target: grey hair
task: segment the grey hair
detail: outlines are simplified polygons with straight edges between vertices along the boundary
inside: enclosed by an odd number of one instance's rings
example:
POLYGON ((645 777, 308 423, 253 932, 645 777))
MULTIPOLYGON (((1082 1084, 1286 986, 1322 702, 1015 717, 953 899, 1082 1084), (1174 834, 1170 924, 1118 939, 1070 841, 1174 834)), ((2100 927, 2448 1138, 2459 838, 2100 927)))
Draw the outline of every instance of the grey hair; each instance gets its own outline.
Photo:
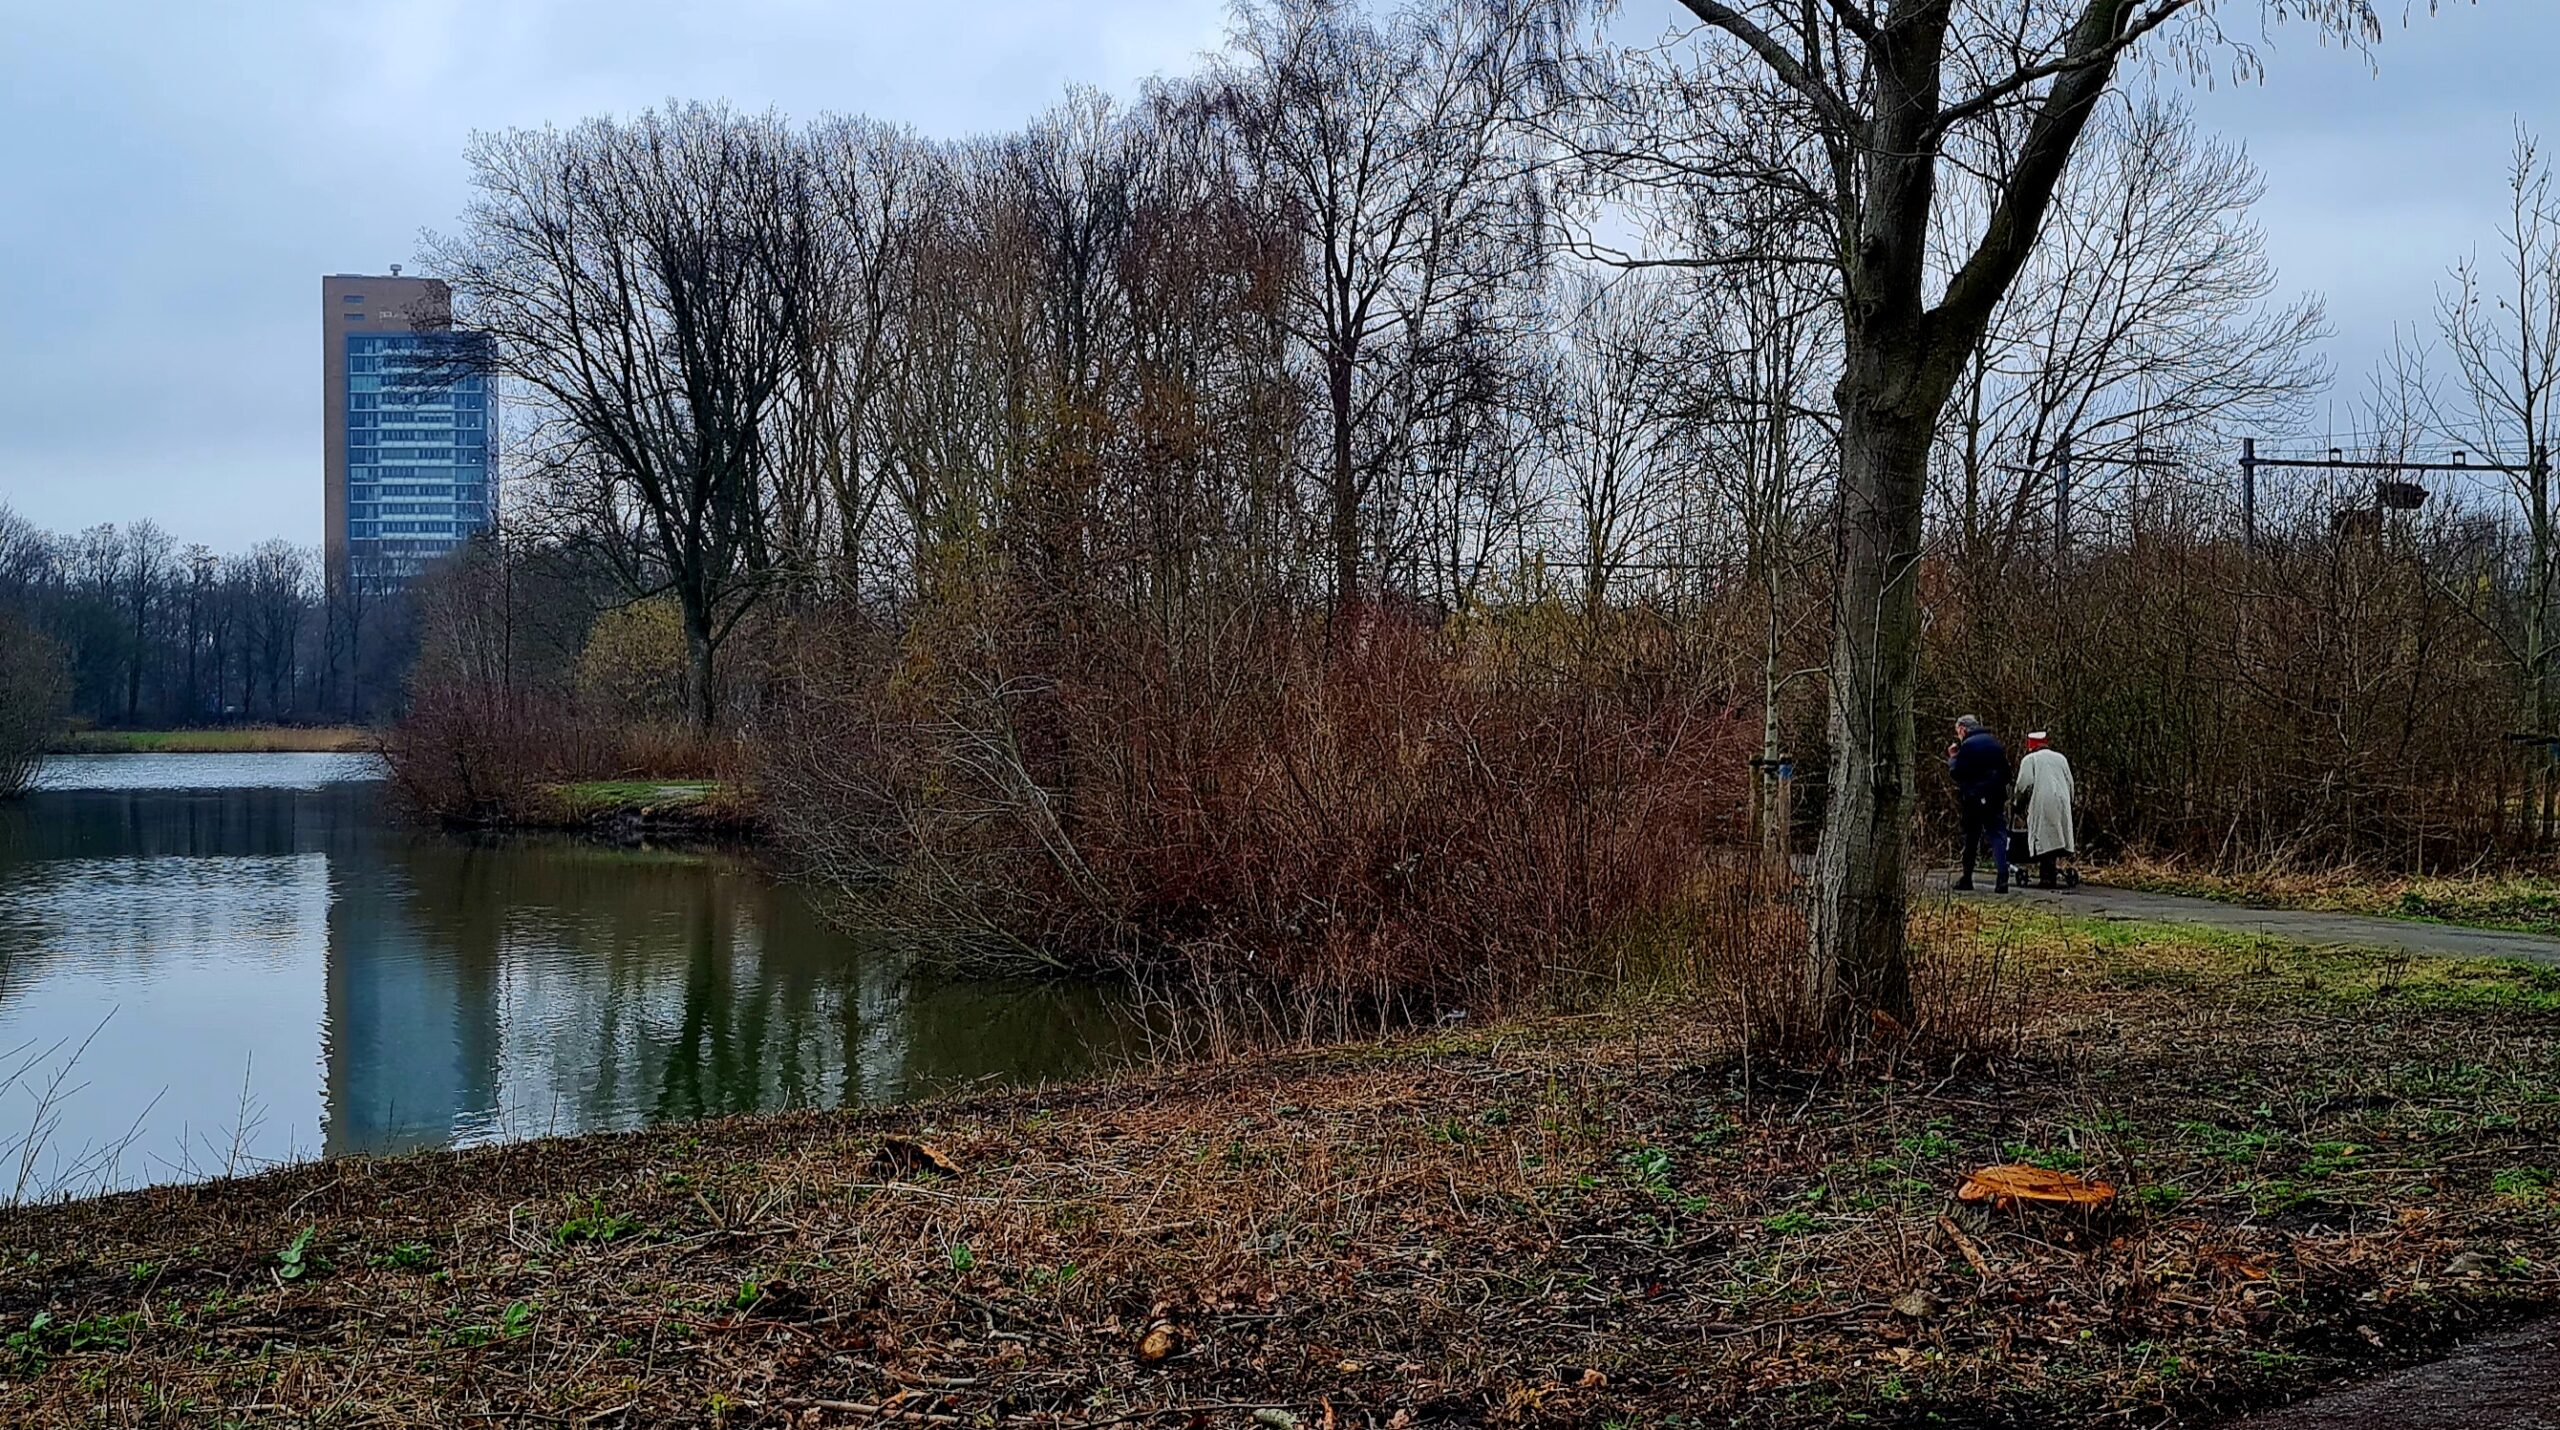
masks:
POLYGON ((1975 715, 1967 714, 1959 717, 1956 722, 1959 727, 1968 730, 1979 732, 1984 728, 1981 720, 1975 715))

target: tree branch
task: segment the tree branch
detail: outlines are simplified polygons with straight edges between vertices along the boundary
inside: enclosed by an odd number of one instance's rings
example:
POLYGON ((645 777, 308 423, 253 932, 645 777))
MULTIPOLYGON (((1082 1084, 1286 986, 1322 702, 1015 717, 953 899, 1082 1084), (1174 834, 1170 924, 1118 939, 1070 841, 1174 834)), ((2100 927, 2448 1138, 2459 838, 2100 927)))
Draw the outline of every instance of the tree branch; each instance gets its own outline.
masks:
MULTIPOLYGON (((2068 54, 2055 60, 2024 67, 1961 102, 1943 109, 1925 132, 1933 141, 1964 121, 1984 113, 2036 83, 2096 67, 2111 67, 2123 54, 2144 37, 2195 4, 2197 0, 2158 0, 2151 10, 2132 20, 2117 36, 2092 53, 2068 54)), ((2085 15, 2080 25, 2085 27, 2089 21, 2085 15)), ((2093 0, 2093 8, 2102 0, 2093 0)))
POLYGON ((1814 74, 1775 37, 1720 0, 1680 0, 1683 5, 1703 23, 1729 35, 1752 50, 1781 81, 1813 103, 1840 133, 1858 141, 1865 137, 1866 126, 1837 91, 1814 74))
MULTIPOLYGON (((2136 0, 2088 0, 2060 63, 2062 68, 2035 117, 1998 202, 1972 255, 1954 276, 1938 306, 1928 316, 1927 360, 1933 364, 1960 364, 2028 258, 2078 140, 2110 82, 2136 0)), ((2163 5, 2184 8, 2193 0, 2162 0, 2163 5)))

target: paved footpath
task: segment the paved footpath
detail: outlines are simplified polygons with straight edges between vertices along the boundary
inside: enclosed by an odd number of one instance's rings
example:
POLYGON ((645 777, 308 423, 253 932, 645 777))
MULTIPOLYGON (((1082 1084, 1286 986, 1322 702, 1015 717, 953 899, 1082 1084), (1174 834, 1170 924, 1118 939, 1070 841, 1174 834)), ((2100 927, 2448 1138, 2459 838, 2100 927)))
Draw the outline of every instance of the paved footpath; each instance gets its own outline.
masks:
POLYGON ((2395 951, 2421 956, 2519 960, 2549 967, 2560 967, 2560 938, 2340 913, 2263 909, 2203 899, 2091 885, 2068 890, 2014 889, 2008 896, 1980 893, 1970 896, 1983 901, 2016 900, 2058 911, 2120 920, 2181 923, 2262 935, 2288 943, 2395 951))
POLYGON ((2446 1358, 2315 1397, 2276 1412, 2231 1423, 2227 1430, 2560 1430, 2560 1321, 2549 1321, 2474 1343, 2446 1358))

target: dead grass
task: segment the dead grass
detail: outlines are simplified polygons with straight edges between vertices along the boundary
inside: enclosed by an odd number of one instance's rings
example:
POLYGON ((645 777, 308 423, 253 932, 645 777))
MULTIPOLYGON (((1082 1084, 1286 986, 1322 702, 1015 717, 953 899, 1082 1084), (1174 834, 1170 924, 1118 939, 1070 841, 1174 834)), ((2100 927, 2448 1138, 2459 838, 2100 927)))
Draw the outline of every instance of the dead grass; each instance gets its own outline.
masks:
POLYGON ((2348 867, 2314 870, 2271 868, 2245 872, 2222 872, 2170 861, 2128 855, 2091 876, 2122 887, 2207 898, 2259 907, 2340 912, 2545 934, 2560 933, 2560 879, 2535 870, 2507 869, 2429 876, 2348 867))
POLYGON ((0 1422, 33 1425, 555 1423, 612 1426, 1669 1424, 2162 1419, 2256 1401, 2560 1301, 2560 1019, 2534 971, 2460 966, 2459 998, 2421 996, 2434 976, 2367 959, 1998 915, 1974 941, 2035 972, 2038 996, 2016 1057, 1897 1067, 1889 1077, 1745 1076, 1724 1017, 1681 1002, 882 1114, 788 1116, 416 1158, 336 1162, 225 1186, 171 1189, 0 1216, 0 1422), (2120 1214, 2089 1220, 1959 1212, 1949 1194, 1968 1168, 2018 1159, 2084 1172, 2126 1188, 2120 1214), (919 1178, 874 1160, 892 1134, 947 1148, 962 1174, 919 1178))
POLYGON ((55 745, 54 754, 304 753, 353 753, 373 750, 378 740, 373 732, 350 726, 286 726, 259 725, 173 730, 84 729, 65 733, 55 745))

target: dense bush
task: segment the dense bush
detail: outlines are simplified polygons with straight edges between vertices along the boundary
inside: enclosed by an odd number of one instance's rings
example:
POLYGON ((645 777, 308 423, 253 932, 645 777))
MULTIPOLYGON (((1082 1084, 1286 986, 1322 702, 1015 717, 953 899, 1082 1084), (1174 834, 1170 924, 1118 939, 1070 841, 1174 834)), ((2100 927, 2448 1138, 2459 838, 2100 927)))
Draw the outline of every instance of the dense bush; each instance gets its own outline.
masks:
POLYGON ((610 714, 640 722, 670 726, 683 718, 683 683, 687 653, 681 621, 673 602, 661 597, 627 604, 602 613, 591 627, 576 669, 576 688, 582 698, 610 714))
POLYGON ((413 812, 456 826, 559 822, 571 812, 559 787, 583 781, 731 780, 743 765, 735 742, 664 723, 629 723, 612 710, 556 690, 455 684, 423 684, 411 695, 411 710, 385 741, 384 752, 400 797, 413 812))
POLYGON ((2253 556, 2235 543, 2167 530, 2137 545, 1970 581, 1960 569, 1940 573, 1926 705, 1935 719, 1975 710, 2004 734, 2049 728, 2076 768, 2084 844, 2244 867, 2372 862, 2415 870, 2535 853, 2551 835, 2531 817, 2528 793, 2542 755, 2507 738, 2520 719, 2514 678, 2495 634, 2442 597, 2452 533, 2412 527, 2385 540, 2334 537, 2323 522, 2310 522, 2253 556))
POLYGON ((912 927, 938 927, 966 958, 1123 974, 1298 1033, 1505 1000, 1608 970, 1615 939, 1662 917, 1683 898, 1707 841, 1729 835, 1742 810, 1746 721, 1688 681, 1651 624, 1630 620, 1604 660, 1562 652, 1568 642, 1489 622, 1433 631, 1407 619, 1370 615, 1353 631, 1256 626, 1195 646, 1143 636, 1080 643, 1070 674, 1030 677, 987 663, 945 664, 921 641, 847 621, 812 640, 769 742, 761 788, 809 873, 912 927))

